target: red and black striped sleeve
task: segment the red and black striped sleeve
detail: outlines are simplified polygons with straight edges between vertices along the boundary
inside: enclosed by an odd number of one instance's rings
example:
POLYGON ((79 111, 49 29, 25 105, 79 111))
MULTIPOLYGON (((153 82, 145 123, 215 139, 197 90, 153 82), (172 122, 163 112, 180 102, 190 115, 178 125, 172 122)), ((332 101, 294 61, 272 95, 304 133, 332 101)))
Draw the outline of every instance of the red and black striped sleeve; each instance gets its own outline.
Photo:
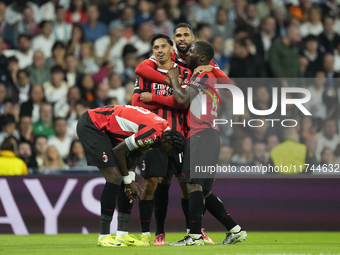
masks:
POLYGON ((144 79, 152 81, 163 84, 166 77, 156 70, 157 68, 157 63, 150 58, 145 60, 136 67, 135 72, 138 75, 144 78, 144 79))

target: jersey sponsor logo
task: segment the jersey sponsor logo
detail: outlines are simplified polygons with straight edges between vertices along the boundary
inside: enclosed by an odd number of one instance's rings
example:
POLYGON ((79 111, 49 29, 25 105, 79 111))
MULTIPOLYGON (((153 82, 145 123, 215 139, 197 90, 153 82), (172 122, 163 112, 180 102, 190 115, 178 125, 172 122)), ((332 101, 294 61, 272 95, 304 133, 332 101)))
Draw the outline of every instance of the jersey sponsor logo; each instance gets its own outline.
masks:
POLYGON ((104 163, 108 162, 108 157, 105 153, 104 151, 103 154, 102 158, 104 163))
POLYGON ((195 81, 198 82, 202 81, 201 80, 200 76, 199 78, 198 76, 195 81))
POLYGON ((173 94, 173 88, 169 86, 164 84, 154 83, 152 84, 152 88, 155 92, 155 95, 170 96, 173 94))

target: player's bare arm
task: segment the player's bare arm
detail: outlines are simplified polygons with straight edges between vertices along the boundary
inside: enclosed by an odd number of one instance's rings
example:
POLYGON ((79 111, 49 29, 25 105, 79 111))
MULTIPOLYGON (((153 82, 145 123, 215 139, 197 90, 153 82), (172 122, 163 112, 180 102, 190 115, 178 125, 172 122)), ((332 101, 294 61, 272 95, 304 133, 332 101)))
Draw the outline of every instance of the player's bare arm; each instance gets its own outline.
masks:
POLYGON ((194 89, 189 86, 187 86, 185 90, 183 90, 178 82, 179 70, 176 68, 171 68, 168 72, 169 77, 171 81, 173 88, 173 94, 176 100, 180 106, 184 107, 188 105, 191 101, 197 94, 197 93, 194 89))
POLYGON ((135 197, 139 197, 140 193, 138 189, 142 189, 140 185, 130 178, 127 165, 126 158, 127 153, 130 152, 130 151, 125 142, 126 141, 123 141, 113 148, 112 151, 118 167, 122 175, 124 183, 126 186, 126 188, 131 190, 129 199, 135 200, 135 197))

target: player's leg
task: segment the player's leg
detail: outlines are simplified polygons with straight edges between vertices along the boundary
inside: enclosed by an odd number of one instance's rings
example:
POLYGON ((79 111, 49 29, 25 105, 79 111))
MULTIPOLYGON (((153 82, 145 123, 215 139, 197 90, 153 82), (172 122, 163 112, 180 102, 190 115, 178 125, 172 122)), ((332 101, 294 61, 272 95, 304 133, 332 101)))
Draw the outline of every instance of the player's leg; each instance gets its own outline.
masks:
POLYGON ((225 208, 221 200, 216 196, 208 190, 204 190, 205 200, 205 206, 208 211, 219 221, 223 224, 228 231, 227 235, 224 241, 217 244, 234 244, 243 240, 247 237, 247 234, 245 230, 241 229, 241 227, 233 220, 228 212, 225 208))
POLYGON ((157 186, 158 181, 157 177, 143 177, 142 188, 143 189, 142 193, 140 197, 139 204, 140 219, 142 230, 142 241, 146 243, 150 244, 150 226, 154 205, 153 197, 157 186))
POLYGON ((130 203, 130 201, 126 195, 125 192, 125 185, 122 183, 119 194, 118 195, 117 201, 118 209, 118 224, 117 228, 116 241, 117 241, 126 245, 131 246, 146 246, 144 242, 142 242, 136 238, 135 237, 135 236, 128 233, 128 225, 132 209, 133 203, 130 203))
POLYGON ((116 199, 120 189, 122 181, 122 177, 118 168, 116 167, 98 167, 101 172, 105 178, 106 182, 103 189, 101 197, 101 205, 100 228, 100 235, 98 241, 98 245, 103 246, 126 246, 118 242, 111 237, 110 232, 110 226, 115 208, 116 204, 116 199))
POLYGON ((154 194, 154 208, 156 223, 156 232, 155 239, 153 245, 165 245, 165 230, 164 228, 167 211, 169 198, 169 188, 173 177, 173 173, 172 170, 168 170, 166 175, 167 176, 158 178, 158 184, 154 194))
POLYGON ((122 176, 116 164, 111 150, 114 145, 111 142, 108 136, 104 133, 98 130, 98 128, 94 125, 87 112, 80 117, 77 126, 77 134, 83 146, 88 165, 97 166, 105 178, 106 182, 103 189, 101 199, 100 233, 97 244, 100 246, 105 246, 116 247, 127 246, 115 241, 110 234, 110 225, 115 208, 117 195, 118 195, 122 181, 122 176))

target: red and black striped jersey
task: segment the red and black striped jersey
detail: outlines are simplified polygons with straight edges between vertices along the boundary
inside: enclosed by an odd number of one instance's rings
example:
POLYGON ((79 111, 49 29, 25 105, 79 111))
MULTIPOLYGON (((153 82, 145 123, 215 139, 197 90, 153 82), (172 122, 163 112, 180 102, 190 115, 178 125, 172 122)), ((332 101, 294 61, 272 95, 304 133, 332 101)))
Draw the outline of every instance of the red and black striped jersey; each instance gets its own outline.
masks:
MULTIPOLYGON (((185 116, 185 110, 183 109, 170 107, 165 105, 161 103, 161 96, 167 99, 173 95, 173 89, 170 85, 162 84, 148 80, 141 77, 138 77, 136 80, 133 100, 131 105, 141 106, 148 109, 152 111, 159 116, 167 120, 172 130, 181 132, 184 136, 184 131, 183 127, 185 116), (153 94, 153 97, 157 97, 160 98, 156 104, 156 102, 152 102, 148 104, 145 104, 140 101, 140 96, 139 95, 144 92, 149 92, 153 94)), ((175 64, 172 66, 178 68, 183 79, 182 88, 185 88, 189 83, 191 75, 191 70, 175 64)), ((167 74, 168 70, 158 68, 157 71, 165 77, 167 74)), ((173 101, 176 100, 172 97, 173 101)))
POLYGON ((129 105, 119 105, 115 106, 106 106, 99 108, 87 110, 92 121, 99 130, 107 134, 112 140, 121 141, 125 140, 126 144, 131 151, 136 149, 143 150, 148 149, 153 147, 155 143, 159 141, 163 132, 171 129, 167 121, 153 113, 143 108, 129 105))
POLYGON ((210 128, 218 130, 218 126, 214 127, 214 121, 217 117, 218 105, 219 101, 218 90, 214 88, 216 83, 216 78, 212 72, 198 73, 192 76, 189 86, 194 89, 197 93, 196 97, 192 99, 189 108, 186 121, 187 135, 187 139, 191 136, 206 129, 210 129, 210 128), (205 100, 202 99, 206 98, 206 106, 202 106, 205 100))

